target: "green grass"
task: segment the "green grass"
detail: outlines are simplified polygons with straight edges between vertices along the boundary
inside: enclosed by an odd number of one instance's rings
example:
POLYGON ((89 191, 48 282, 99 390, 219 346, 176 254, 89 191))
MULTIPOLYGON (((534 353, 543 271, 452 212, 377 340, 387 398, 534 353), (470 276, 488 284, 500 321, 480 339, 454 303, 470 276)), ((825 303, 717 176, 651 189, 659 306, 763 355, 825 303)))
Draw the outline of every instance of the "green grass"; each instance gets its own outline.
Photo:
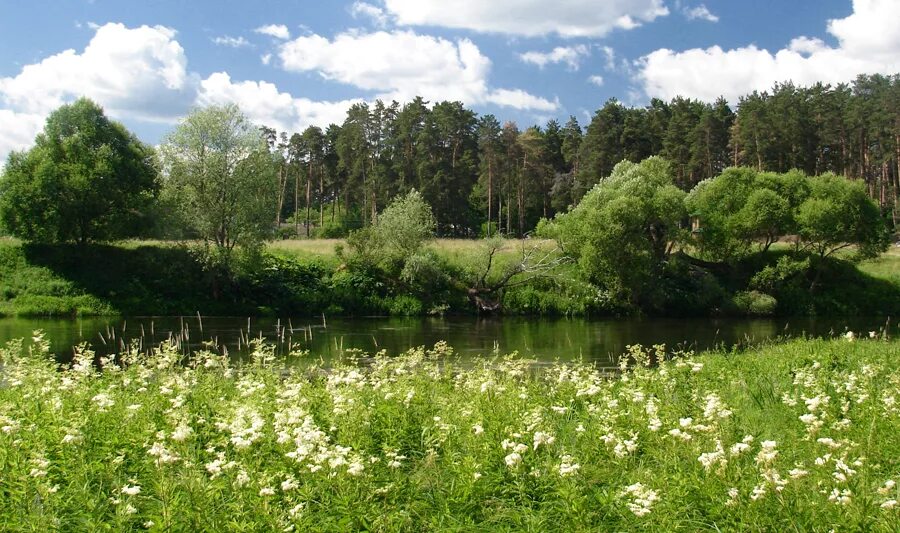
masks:
POLYGON ((267 347, 259 346, 252 362, 237 366, 213 354, 198 354, 184 367, 180 352, 165 346, 150 357, 128 355, 123 369, 106 360, 102 373, 91 367, 92 354, 84 353, 63 373, 50 363, 40 336, 29 351, 14 343, 0 352, 4 366, 0 402, 0 531, 355 531, 897 531, 900 527, 897 480, 900 475, 900 343, 884 340, 802 340, 735 353, 712 353, 674 358, 655 369, 642 366, 653 354, 632 349, 632 369, 619 376, 605 376, 589 365, 558 364, 536 371, 517 357, 494 357, 473 363, 459 363, 448 346, 441 344, 390 358, 380 354, 362 367, 348 356, 346 363, 322 370, 308 354, 294 354, 299 361, 276 361, 267 347))
POLYGON ((899 286, 900 286, 900 246, 893 245, 886 253, 875 259, 864 261, 859 264, 859 269, 864 272, 874 277, 887 280, 899 286))

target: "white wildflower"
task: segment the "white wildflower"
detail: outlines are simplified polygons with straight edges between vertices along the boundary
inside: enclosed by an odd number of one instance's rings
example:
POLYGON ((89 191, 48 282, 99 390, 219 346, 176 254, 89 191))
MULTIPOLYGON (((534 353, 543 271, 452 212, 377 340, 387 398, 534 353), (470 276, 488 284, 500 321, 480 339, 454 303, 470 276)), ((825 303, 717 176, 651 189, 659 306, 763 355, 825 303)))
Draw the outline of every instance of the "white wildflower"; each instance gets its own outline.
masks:
POLYGON ((141 487, 137 485, 124 485, 121 490, 122 493, 131 496, 135 496, 141 492, 141 487))
POLYGON ((519 453, 513 452, 504 457, 504 461, 508 468, 514 468, 518 466, 522 461, 522 457, 519 453))

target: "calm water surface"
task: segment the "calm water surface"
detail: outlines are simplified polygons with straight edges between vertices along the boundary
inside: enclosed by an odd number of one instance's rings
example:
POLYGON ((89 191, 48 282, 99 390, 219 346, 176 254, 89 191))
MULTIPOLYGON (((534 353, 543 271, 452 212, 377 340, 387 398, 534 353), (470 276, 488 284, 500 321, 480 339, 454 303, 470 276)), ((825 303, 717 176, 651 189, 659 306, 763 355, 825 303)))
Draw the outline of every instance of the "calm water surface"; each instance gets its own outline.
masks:
POLYGON ((768 319, 613 319, 485 318, 462 317, 444 318, 328 318, 256 319, 194 316, 190 317, 156 317, 60 319, 0 319, 0 344, 15 338, 29 338, 34 330, 43 329, 57 358, 64 360, 71 356, 73 346, 86 341, 100 353, 115 352, 135 341, 145 349, 171 338, 181 341, 184 350, 198 349, 203 341, 213 341, 220 352, 225 349, 232 355, 246 353, 246 340, 260 337, 277 344, 279 353, 285 353, 291 344, 327 359, 353 347, 371 353, 385 348, 392 355, 420 345, 430 346, 441 340, 447 341, 461 356, 472 357, 517 351, 523 356, 543 361, 584 359, 605 367, 614 365, 617 357, 630 344, 665 344, 671 349, 701 350, 715 347, 754 343, 785 336, 837 336, 849 331, 864 332, 886 329, 892 337, 900 333, 897 325, 882 318, 768 319))

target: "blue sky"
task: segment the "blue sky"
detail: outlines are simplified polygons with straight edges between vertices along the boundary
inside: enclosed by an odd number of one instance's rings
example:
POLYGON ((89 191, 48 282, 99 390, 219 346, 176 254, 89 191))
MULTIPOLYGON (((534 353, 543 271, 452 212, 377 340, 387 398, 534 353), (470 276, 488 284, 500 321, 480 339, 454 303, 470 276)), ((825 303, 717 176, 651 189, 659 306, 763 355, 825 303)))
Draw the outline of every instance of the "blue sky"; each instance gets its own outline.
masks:
POLYGON ((668 99, 676 94, 711 101, 721 94, 735 103, 739 95, 789 79, 801 84, 848 81, 860 73, 900 72, 899 1, 891 0, 696 1, 692 0, 375 0, 363 1, 109 0, 0 0, 0 156, 27 147, 51 110, 82 95, 93 98, 147 142, 157 143, 192 106, 236 102, 256 122, 289 131, 339 120, 352 102, 395 98, 402 102, 419 93, 429 100, 459 99, 477 111, 527 125, 575 115, 583 124, 610 97, 638 106, 657 96, 668 99))

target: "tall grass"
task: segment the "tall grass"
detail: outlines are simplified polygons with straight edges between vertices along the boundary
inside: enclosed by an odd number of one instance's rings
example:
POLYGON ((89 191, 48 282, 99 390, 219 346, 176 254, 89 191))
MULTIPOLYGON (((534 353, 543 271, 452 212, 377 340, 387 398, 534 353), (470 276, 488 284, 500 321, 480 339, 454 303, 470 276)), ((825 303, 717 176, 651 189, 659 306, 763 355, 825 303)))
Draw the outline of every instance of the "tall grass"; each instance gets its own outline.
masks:
POLYGON ((308 353, 295 352, 290 360, 275 360, 270 347, 258 344, 251 361, 240 364, 204 351, 185 362, 177 350, 165 344, 148 357, 133 354, 95 366, 90 351, 81 350, 72 366, 60 371, 49 360, 46 340, 36 333, 32 349, 15 342, 0 352, 4 363, 0 393, 0 531, 344 531, 361 530, 386 531, 700 531, 897 531, 900 527, 897 480, 900 475, 900 362, 900 344, 884 340, 802 340, 741 353, 714 353, 677 357, 650 368, 664 350, 633 348, 622 362, 631 368, 613 377, 585 364, 556 364, 539 370, 514 355, 463 365, 445 343, 396 356, 351 354, 344 363, 325 369, 308 353))

